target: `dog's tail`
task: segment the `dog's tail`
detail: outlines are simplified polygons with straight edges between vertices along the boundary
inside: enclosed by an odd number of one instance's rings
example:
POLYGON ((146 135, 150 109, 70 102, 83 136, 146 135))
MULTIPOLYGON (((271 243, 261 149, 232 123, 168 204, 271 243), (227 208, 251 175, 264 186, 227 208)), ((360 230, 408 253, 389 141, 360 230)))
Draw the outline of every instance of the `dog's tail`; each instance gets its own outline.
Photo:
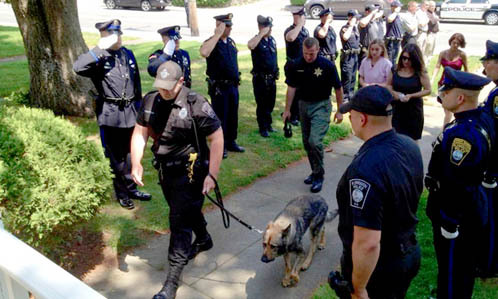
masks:
POLYGON ((326 217, 325 222, 330 222, 334 220, 337 216, 338 214, 338 210, 336 209, 333 211, 328 211, 326 217))

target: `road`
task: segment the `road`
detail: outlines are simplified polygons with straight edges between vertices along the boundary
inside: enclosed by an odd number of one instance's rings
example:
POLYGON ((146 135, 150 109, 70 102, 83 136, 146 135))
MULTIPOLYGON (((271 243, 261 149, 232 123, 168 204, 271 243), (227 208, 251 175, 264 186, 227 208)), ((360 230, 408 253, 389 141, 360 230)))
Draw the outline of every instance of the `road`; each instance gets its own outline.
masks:
MULTIPOLYGON (((106 8, 102 0, 78 0, 79 18, 82 31, 89 32, 96 32, 94 23, 115 18, 122 20, 124 34, 138 37, 148 40, 161 40, 156 30, 165 26, 177 24, 182 26, 181 33, 184 39, 202 41, 208 38, 213 32, 215 22, 213 16, 230 12, 234 14, 232 36, 238 44, 244 44, 257 33, 256 18, 258 14, 269 15, 274 18, 273 34, 279 47, 285 47, 283 36, 284 31, 292 22, 291 14, 284 8, 291 2, 287 0, 262 0, 254 3, 228 8, 198 8, 198 21, 200 25, 200 37, 192 37, 186 23, 185 11, 183 7, 169 7, 164 11, 154 11, 146 12, 136 9, 117 9, 111 10, 106 8)), ((484 54, 485 41, 494 36, 498 26, 489 26, 484 24, 463 22, 459 23, 444 23, 440 27, 441 31, 438 35, 437 40, 436 53, 448 47, 448 39, 453 33, 460 32, 467 38, 467 46, 465 50, 467 54, 480 56, 484 54)), ((17 26, 14 14, 9 4, 0 3, 0 25, 17 26)), ((307 20, 306 27, 311 33, 318 24, 318 20, 307 20)), ((346 20, 334 20, 333 26, 337 33, 346 20)))

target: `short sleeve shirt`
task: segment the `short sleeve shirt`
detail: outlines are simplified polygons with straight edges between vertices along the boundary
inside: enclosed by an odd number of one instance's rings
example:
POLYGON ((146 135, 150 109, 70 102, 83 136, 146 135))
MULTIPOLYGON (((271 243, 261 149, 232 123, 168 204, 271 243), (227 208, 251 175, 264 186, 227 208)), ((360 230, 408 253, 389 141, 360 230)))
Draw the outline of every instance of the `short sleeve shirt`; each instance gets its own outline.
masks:
POLYGON ((206 59, 207 66, 206 73, 209 78, 216 80, 226 80, 239 81, 239 71, 237 57, 238 50, 237 50, 235 42, 229 37, 224 41, 220 39, 211 53, 206 59))
POLYGON ((296 59, 302 57, 303 53, 302 52, 302 44, 304 40, 308 37, 309 37, 309 33, 307 29, 303 26, 297 37, 293 42, 290 42, 285 39, 285 37, 289 31, 293 30, 293 29, 297 26, 293 24, 285 30, 284 35, 284 39, 286 43, 286 50, 287 60, 291 60, 296 59))
POLYGON ((392 63, 388 59, 381 57, 373 67, 370 58, 365 58, 362 62, 359 70, 359 74, 363 77, 364 81, 369 84, 376 84, 374 83, 382 84, 386 84, 388 76, 391 71, 392 67, 392 63))

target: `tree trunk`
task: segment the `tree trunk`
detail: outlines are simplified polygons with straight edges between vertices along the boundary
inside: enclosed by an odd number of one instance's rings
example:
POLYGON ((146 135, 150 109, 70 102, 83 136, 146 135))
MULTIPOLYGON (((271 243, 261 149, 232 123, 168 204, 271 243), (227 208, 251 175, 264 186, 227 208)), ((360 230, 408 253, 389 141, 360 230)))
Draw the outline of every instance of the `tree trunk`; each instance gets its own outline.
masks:
POLYGON ((199 36, 199 31, 197 13, 197 9, 196 0, 190 0, 189 3, 189 13, 190 15, 189 20, 190 20, 191 36, 199 36))
POLYGON ((77 0, 10 0, 23 38, 30 71, 30 101, 35 106, 52 110, 57 114, 81 116, 90 116, 94 114, 92 107, 92 97, 90 91, 93 87, 90 80, 76 75, 72 70, 72 66, 77 57, 88 50, 82 36, 78 17, 77 0))

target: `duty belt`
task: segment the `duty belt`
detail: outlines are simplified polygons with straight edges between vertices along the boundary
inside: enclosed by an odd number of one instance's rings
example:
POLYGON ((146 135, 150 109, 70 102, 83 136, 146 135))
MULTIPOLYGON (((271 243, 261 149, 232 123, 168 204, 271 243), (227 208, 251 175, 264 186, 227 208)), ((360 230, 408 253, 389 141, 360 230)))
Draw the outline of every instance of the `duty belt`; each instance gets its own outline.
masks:
POLYGON ((336 59, 336 55, 334 54, 322 54, 322 56, 332 61, 334 61, 336 59))
POLYGON ((341 52, 347 55, 350 54, 358 54, 362 51, 361 50, 360 48, 355 48, 357 49, 350 49, 344 50, 345 49, 340 50, 343 51, 341 52))
POLYGON ((112 97, 104 97, 104 101, 113 103, 121 105, 127 105, 133 101, 134 97, 122 97, 118 98, 112 97))
POLYGON ((206 78, 206 81, 211 85, 233 85, 237 86, 239 83, 239 81, 235 80, 216 79, 214 79, 206 78))
POLYGON ((275 80, 277 77, 277 75, 273 73, 263 73, 251 72, 252 75, 256 77, 259 77, 265 80, 275 80))
POLYGON ((388 36, 390 37, 386 37, 384 38, 388 41, 396 41, 394 40, 401 41, 402 39, 402 37, 388 36))

